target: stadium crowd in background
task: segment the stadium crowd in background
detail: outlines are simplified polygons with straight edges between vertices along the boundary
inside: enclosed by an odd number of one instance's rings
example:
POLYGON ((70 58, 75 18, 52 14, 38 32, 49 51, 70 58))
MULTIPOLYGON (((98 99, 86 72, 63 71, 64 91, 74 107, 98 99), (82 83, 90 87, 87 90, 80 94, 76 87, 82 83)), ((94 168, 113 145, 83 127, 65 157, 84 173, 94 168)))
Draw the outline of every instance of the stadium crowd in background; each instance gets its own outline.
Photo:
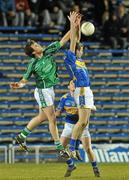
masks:
POLYGON ((3 26, 31 26, 40 27, 40 29, 45 30, 51 28, 63 29, 63 34, 66 33, 69 28, 67 21, 67 16, 70 11, 74 11, 79 12, 83 14, 83 20, 91 21, 95 24, 96 28, 96 32, 95 39, 100 40, 102 39, 102 42, 107 42, 106 38, 108 34, 109 36, 108 44, 112 48, 117 48, 117 43, 119 46, 119 48, 126 48, 127 42, 129 39, 129 13, 128 9, 129 7, 124 5, 124 1, 122 0, 80 0, 82 1, 73 0, 69 1, 69 0, 40 0, 9 0, 11 1, 4 0, 0 0, 0 16, 1 20, 0 25, 3 26), (120 39, 114 36, 115 42, 112 42, 112 28, 115 29, 117 25, 119 30, 118 35, 120 39), (107 26, 113 14, 115 14, 118 23, 113 22, 111 27, 107 26), (101 38, 99 37, 101 33, 101 38))
POLYGON ((104 42, 107 44, 113 49, 117 49, 117 48, 121 49, 125 49, 127 47, 127 43, 129 35, 129 14, 126 13, 124 5, 120 4, 116 9, 116 11, 111 11, 113 12, 109 14, 107 20, 106 19, 103 26, 104 42))

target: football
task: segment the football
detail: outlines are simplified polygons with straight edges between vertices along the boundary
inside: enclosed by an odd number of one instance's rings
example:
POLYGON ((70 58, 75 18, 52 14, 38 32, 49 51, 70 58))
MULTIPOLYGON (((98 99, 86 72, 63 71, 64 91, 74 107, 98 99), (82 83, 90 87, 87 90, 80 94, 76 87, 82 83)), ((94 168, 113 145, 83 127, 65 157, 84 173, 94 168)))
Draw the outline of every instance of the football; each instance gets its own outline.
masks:
POLYGON ((93 33, 94 35, 95 27, 93 24, 94 23, 88 22, 84 22, 81 26, 81 30, 82 34, 84 34, 86 36, 91 36, 93 33))

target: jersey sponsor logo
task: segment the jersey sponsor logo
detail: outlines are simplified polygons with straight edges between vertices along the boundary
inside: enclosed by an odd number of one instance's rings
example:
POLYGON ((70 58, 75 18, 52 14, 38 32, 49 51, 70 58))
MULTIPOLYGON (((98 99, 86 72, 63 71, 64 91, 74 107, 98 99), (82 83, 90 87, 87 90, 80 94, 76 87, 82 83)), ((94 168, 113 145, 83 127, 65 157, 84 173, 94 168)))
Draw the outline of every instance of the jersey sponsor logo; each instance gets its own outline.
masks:
POLYGON ((77 107, 72 107, 64 106, 64 108, 66 112, 66 113, 71 114, 77 114, 78 112, 77 107))
POLYGON ((70 102, 66 102, 65 105, 67 106, 71 106, 71 103, 70 102))

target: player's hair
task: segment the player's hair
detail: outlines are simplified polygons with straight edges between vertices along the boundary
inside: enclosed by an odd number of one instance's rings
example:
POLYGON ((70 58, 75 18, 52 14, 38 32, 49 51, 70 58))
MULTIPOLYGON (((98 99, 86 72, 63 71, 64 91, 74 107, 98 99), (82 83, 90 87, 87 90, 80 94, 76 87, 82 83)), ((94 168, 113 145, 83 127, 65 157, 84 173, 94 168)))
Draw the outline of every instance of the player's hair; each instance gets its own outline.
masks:
POLYGON ((82 49, 80 48, 85 46, 82 44, 82 43, 78 42, 76 44, 75 53, 76 51, 82 49))
POLYGON ((70 84, 72 80, 74 83, 74 80, 72 79, 68 81, 68 87, 70 84))
POLYGON ((33 48, 30 46, 35 43, 35 41, 30 39, 26 41, 28 42, 27 43, 24 49, 26 55, 30 57, 34 57, 33 51, 34 52, 33 48))

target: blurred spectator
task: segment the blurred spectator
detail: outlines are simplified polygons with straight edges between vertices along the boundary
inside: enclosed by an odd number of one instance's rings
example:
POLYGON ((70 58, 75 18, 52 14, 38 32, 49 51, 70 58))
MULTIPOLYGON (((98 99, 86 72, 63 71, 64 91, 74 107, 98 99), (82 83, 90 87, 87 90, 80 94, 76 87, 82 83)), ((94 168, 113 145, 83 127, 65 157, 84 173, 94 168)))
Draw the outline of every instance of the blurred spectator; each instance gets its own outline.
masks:
POLYGON ((112 13, 116 7, 116 0, 94 0, 95 10, 95 15, 96 23, 97 21, 98 25, 102 25, 104 19, 103 15, 104 17, 105 11, 107 13, 108 11, 110 15, 111 11, 112 13))
POLYGON ((120 4, 117 9, 118 18, 120 31, 120 36, 126 39, 129 39, 129 13, 127 12, 126 14, 126 10, 123 4, 120 4))
POLYGON ((42 27, 57 27, 61 25, 64 25, 65 24, 65 20, 64 15, 62 9, 61 9, 57 6, 56 5, 54 6, 53 7, 51 11, 48 9, 43 10, 42 14, 41 15, 42 21, 41 23, 42 27))
POLYGON ((31 12, 28 2, 28 0, 15 0, 16 10, 16 14, 15 25, 18 26, 23 26, 28 25, 26 26, 31 26, 32 21, 31 16, 31 12))
POLYGON ((38 25, 40 11, 40 7, 41 3, 42 0, 28 0, 30 9, 31 9, 31 14, 32 22, 32 26, 38 25))
POLYGON ((126 48, 127 40, 121 36, 120 31, 119 25, 119 21, 117 16, 115 12, 112 12, 110 15, 108 20, 106 21, 105 21, 103 30, 104 34, 104 40, 106 44, 111 45, 109 46, 113 49, 121 48, 119 49, 124 49, 126 48))
POLYGON ((72 7, 75 3, 74 4, 74 0, 60 0, 62 1, 59 0, 58 3, 59 6, 62 10, 65 15, 68 15, 72 7))
POLYGON ((14 0, 0 0, 0 25, 3 26, 12 26, 14 25, 15 13, 15 5, 14 0))
POLYGON ((105 22, 106 21, 109 19, 110 14, 108 10, 107 10, 103 13, 102 18, 102 26, 105 22))

